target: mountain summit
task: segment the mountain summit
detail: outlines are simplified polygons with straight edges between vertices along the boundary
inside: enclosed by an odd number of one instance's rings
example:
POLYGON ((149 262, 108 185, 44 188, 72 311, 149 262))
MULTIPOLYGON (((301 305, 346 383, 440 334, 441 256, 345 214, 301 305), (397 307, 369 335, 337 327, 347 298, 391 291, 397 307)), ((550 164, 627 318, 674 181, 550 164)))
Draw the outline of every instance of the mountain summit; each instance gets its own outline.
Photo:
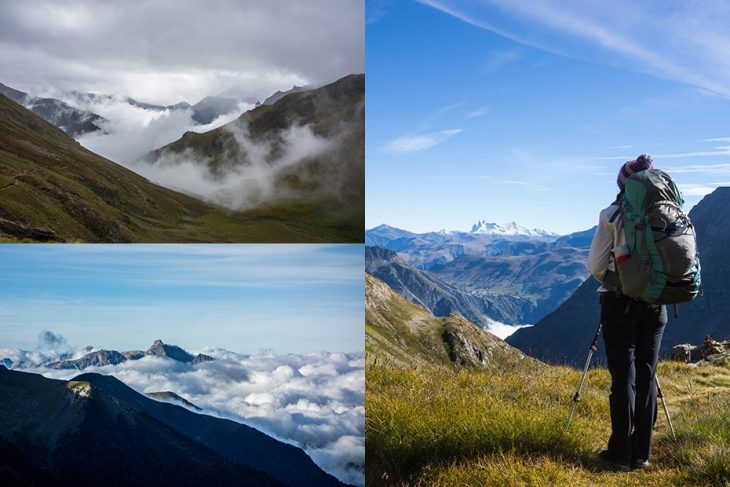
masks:
POLYGON ((481 220, 473 225, 469 233, 486 235, 505 236, 523 236, 537 238, 544 238, 555 239, 559 235, 540 229, 533 229, 531 230, 519 225, 515 222, 509 222, 503 225, 489 222, 485 220, 481 220))
POLYGON ((56 361, 44 364, 45 367, 55 369, 73 369, 82 370, 88 367, 95 366, 99 367, 110 365, 114 365, 131 360, 138 360, 146 356, 152 356, 170 359, 180 362, 195 364, 216 360, 214 358, 203 354, 199 354, 194 356, 176 345, 168 345, 157 339, 150 347, 147 351, 136 350, 120 352, 112 350, 100 350, 89 353, 78 359, 56 361))

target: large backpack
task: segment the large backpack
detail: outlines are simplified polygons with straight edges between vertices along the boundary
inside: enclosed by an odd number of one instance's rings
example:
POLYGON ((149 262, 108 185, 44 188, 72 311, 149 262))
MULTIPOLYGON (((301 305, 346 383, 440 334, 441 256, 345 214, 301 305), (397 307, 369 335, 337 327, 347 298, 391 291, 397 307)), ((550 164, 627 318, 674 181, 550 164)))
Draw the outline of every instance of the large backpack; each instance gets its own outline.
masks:
POLYGON ((681 209, 684 201, 676 185, 669 175, 659 170, 653 169, 638 172, 626 179, 624 193, 619 199, 626 243, 626 255, 615 258, 621 292, 629 297, 653 304, 674 304, 690 301, 701 292, 700 264, 694 228, 689 218, 681 209))

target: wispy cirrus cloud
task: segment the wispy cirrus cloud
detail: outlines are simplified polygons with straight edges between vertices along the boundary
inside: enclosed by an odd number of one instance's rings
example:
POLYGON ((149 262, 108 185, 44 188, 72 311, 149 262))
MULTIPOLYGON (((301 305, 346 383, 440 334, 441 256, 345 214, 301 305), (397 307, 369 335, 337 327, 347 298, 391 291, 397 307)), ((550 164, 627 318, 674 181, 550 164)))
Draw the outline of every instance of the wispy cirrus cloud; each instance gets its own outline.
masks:
POLYGON ((727 55, 727 47, 730 43, 730 11, 726 3, 709 0, 668 4, 659 0, 652 0, 640 3, 623 0, 602 3, 592 2, 547 0, 540 2, 505 0, 481 0, 470 2, 462 2, 455 0, 419 0, 419 2, 451 15, 463 21, 506 37, 526 45, 573 58, 600 62, 617 67, 691 85, 703 92, 730 98, 730 59, 727 55))
POLYGON ((713 191, 719 187, 730 187, 730 182, 719 182, 721 183, 703 184, 678 184, 681 193, 686 197, 688 196, 693 197, 702 197, 713 192, 713 191))
POLYGON ((451 139, 463 131, 461 128, 455 128, 434 132, 405 135, 397 138, 389 142, 385 147, 385 152, 396 153, 413 153, 427 150, 437 145, 445 142, 451 139))

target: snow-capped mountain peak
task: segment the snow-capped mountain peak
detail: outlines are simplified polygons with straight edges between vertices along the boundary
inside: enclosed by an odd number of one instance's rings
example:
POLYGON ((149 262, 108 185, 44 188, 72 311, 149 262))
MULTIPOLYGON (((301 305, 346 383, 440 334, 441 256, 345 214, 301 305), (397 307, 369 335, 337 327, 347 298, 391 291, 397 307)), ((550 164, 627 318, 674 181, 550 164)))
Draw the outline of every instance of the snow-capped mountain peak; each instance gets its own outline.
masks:
POLYGON ((541 229, 528 229, 519 225, 515 222, 509 222, 502 225, 489 222, 485 220, 481 220, 473 225, 469 233, 499 236, 519 236, 542 237, 554 237, 558 235, 541 229))

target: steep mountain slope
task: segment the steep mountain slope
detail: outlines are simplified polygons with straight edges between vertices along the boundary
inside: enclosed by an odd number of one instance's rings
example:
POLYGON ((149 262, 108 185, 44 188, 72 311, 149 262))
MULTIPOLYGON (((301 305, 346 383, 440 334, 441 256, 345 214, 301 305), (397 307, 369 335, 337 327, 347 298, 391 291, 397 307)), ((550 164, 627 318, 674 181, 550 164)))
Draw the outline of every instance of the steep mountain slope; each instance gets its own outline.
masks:
MULTIPOLYGON (((679 305, 680 319, 675 319, 671 312, 662 343, 662 355, 666 356, 674 344, 700 342, 707 334, 720 339, 730 336, 730 288, 727 284, 727 277, 730 273, 730 262, 727 258, 727 243, 730 239, 730 230, 726 224, 730 219, 730 188, 719 188, 705 197, 691 210, 689 215, 695 227, 702 266, 703 294, 690 303, 679 305)), ((532 327, 518 330, 506 341, 533 356, 556 363, 568 363, 581 366, 587 354, 587 348, 599 320, 599 305, 596 290, 599 284, 591 277, 559 308, 532 327)), ((605 359, 602 342, 596 358, 599 362, 605 359)))
POLYGON ((490 325, 489 318, 505 323, 511 323, 515 316, 521 315, 521 309, 530 305, 529 301, 508 296, 492 295, 478 295, 452 285, 426 271, 418 269, 408 264, 393 251, 380 247, 366 246, 366 272, 383 281, 395 291, 410 301, 419 304, 438 317, 445 317, 455 313, 460 314, 472 322, 487 329, 490 325))
POLYGON ((406 300, 377 278, 366 273, 366 352, 370 360, 380 364, 407 368, 418 367, 450 367, 455 366, 485 368, 532 361, 501 340, 458 315, 453 315, 443 318, 434 317, 424 308, 406 300))
POLYGON ((186 132, 182 138, 149 154, 148 163, 172 166, 192 163, 208 170, 216 180, 223 181, 232 173, 245 176, 239 188, 223 190, 219 196, 243 206, 263 202, 286 209, 292 208, 311 219, 346 232, 358 241, 362 241, 364 220, 364 75, 351 75, 317 89, 289 94, 270 105, 262 105, 245 113, 235 121, 205 133, 186 132), (267 181, 265 185, 248 184, 258 179, 267 181))
POLYGON ((197 485, 204 480, 215 485, 313 485, 336 486, 342 484, 318 468, 301 450, 273 439, 256 430, 234 422, 197 414, 180 407, 146 398, 112 377, 95 374, 83 374, 68 382, 48 379, 35 375, 0 369, 0 390, 5 400, 0 403, 0 446, 25 457, 26 464, 10 463, 3 468, 23 478, 29 463, 45 475, 61 483, 86 483, 118 485, 122 483, 158 483, 166 485, 197 485))
POLYGON ((283 485, 262 472, 232 462, 164 424, 126 402, 124 398, 87 380, 71 381, 55 381, 38 375, 9 371, 0 366, 0 390, 4 399, 0 403, 0 475, 11 485, 16 482, 26 485, 40 484, 49 485, 120 485, 124 482, 132 484, 141 482, 166 484, 195 485, 204 479, 217 483, 234 483, 242 485, 283 485))
POLYGON ((492 318, 510 324, 535 323, 564 302, 589 274, 586 268, 587 250, 570 247, 561 247, 544 252, 526 255, 485 257, 469 255, 462 255, 445 264, 432 267, 429 271, 430 274, 470 295, 484 299, 492 299, 512 300, 516 309, 505 319, 492 318))
POLYGON ((144 178, 83 148, 60 130, 4 96, 0 95, 0 240, 116 242, 144 242, 279 241, 284 242, 307 241, 337 241, 348 240, 341 231, 304 221, 292 210, 289 214, 263 209, 247 212, 228 212, 177 192, 153 184, 144 178))
POLYGON ((60 100, 52 98, 43 98, 30 96, 26 93, 14 89, 0 83, 0 94, 4 95, 29 109, 53 125, 60 128, 71 137, 76 138, 88 133, 101 130, 101 125, 105 118, 94 113, 71 106, 60 100))

